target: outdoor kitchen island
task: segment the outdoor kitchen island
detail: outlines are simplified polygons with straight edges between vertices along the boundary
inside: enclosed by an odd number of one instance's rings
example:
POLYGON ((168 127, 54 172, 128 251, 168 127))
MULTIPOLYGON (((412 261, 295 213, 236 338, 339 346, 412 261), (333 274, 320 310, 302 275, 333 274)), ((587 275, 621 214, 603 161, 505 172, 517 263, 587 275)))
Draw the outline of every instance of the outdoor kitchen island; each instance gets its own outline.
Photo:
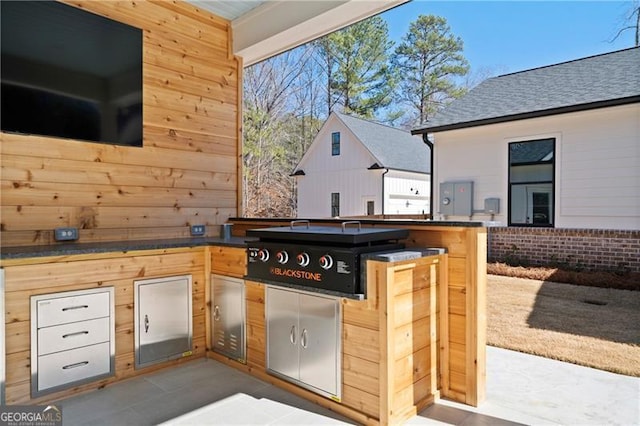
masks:
MULTIPOLYGON (((407 249, 397 249, 398 256, 372 256, 366 263, 366 297, 340 297, 340 392, 338 396, 317 391, 313 386, 300 386, 301 379, 288 380, 269 366, 269 294, 279 287, 278 283, 246 277, 246 365, 210 351, 208 356, 239 368, 364 424, 396 424, 409 419, 440 396, 476 406, 484 399, 485 373, 485 347, 486 229, 477 223, 452 223, 361 220, 362 229, 389 228, 408 230, 408 237, 402 241, 407 249), (430 247, 443 248, 447 253, 423 250, 430 247), (401 258, 403 253, 410 253, 406 259, 401 258)), ((235 236, 257 228, 285 229, 291 220, 233 219, 235 236)), ((312 221, 312 226, 342 226, 343 220, 312 221)), ((281 253, 273 250, 265 257, 276 256, 281 259, 281 253)), ((292 326, 290 340, 295 345, 295 334, 292 326)), ((260 233, 249 231, 249 235, 260 233)))
MULTIPOLYGON (((339 398, 322 396, 266 371, 266 295, 269 284, 245 279, 247 255, 246 230, 288 225, 290 220, 233 219, 233 238, 229 241, 213 238, 162 241, 97 243, 3 248, 0 265, 5 270, 6 370, 6 404, 16 404, 52 402, 75 394, 101 388, 121 380, 204 356, 220 361, 295 393, 363 424, 396 423, 412 416, 440 395, 474 406, 483 400, 485 380, 484 339, 484 312, 486 231, 480 224, 394 221, 362 221, 362 228, 392 228, 408 230, 408 237, 401 241, 409 251, 432 247, 444 248, 448 254, 430 254, 409 259, 375 258, 367 261, 366 298, 348 297, 336 298, 341 314, 340 328, 341 394, 339 398), (111 375, 43 395, 30 392, 33 384, 31 357, 29 300, 31 296, 109 287, 115 288, 115 365, 111 375), (177 359, 166 360, 143 368, 135 367, 134 281, 186 275, 192 275, 192 351, 177 359), (214 312, 215 302, 211 288, 214 274, 238 279, 243 283, 246 306, 246 357, 244 363, 213 350, 214 312)), ((342 221, 328 220, 311 224, 340 227, 342 221)))

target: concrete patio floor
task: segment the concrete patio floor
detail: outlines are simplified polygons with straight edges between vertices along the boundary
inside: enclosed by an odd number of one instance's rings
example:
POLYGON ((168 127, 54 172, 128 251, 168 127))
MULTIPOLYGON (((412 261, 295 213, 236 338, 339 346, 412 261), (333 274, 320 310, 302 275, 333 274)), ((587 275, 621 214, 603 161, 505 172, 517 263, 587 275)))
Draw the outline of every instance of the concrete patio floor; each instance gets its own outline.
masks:
MULTIPOLYGON (((254 425, 290 425, 351 423, 348 419, 257 379, 212 360, 201 359, 173 368, 130 380, 82 395, 58 401, 56 405, 62 406, 64 425, 151 425, 165 422, 169 424, 254 425)), ((640 379, 611 373, 487 346, 487 400, 477 408, 441 400, 407 422, 412 425, 640 425, 640 379)))

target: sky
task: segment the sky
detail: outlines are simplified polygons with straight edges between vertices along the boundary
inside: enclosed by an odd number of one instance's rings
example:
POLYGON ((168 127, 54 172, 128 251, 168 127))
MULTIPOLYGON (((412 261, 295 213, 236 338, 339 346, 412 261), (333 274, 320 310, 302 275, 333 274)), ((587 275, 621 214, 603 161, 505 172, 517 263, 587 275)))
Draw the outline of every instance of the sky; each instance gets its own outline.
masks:
POLYGON ((381 14, 388 24, 390 38, 397 43, 408 30, 410 23, 423 14, 437 15, 445 18, 453 34, 462 38, 464 45, 463 53, 470 65, 472 73, 483 69, 493 71, 492 75, 496 75, 525 70, 632 47, 634 43, 634 33, 631 29, 624 32, 614 41, 610 42, 624 25, 624 20, 633 5, 634 1, 520 1, 514 0, 492 1, 470 1, 452 0, 446 1, 414 0, 381 14))

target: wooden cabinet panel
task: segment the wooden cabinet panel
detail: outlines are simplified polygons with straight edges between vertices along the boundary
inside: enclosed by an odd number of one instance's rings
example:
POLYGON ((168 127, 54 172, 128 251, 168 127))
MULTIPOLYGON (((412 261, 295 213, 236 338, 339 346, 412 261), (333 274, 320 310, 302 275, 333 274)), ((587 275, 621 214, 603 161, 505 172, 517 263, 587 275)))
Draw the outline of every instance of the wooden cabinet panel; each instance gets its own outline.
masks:
POLYGON ((249 281, 245 281, 245 295, 247 303, 246 307, 247 321, 247 364, 253 366, 257 367, 261 370, 266 369, 266 335, 265 312, 265 285, 249 281))
POLYGON ((406 388, 429 375, 432 361, 429 347, 425 347, 405 357, 398 358, 395 362, 394 371, 396 372, 395 383, 395 392, 406 388))
POLYGON ((425 318, 430 315, 430 295, 428 289, 402 294, 399 296, 395 297, 394 313, 396 324, 408 324, 419 319, 425 318))
POLYGON ((241 278, 246 274, 246 250, 243 248, 239 248, 219 246, 210 247, 211 257, 211 273, 234 277, 241 278))
POLYGON ((379 363, 369 361, 345 354, 343 356, 343 384, 349 386, 360 389, 370 394, 378 396, 380 391, 379 376, 379 363))
POLYGON ((36 289, 49 289, 60 286, 67 286, 77 284, 87 284, 128 278, 139 278, 169 275, 177 271, 184 271, 204 268, 203 249, 192 252, 186 251, 173 253, 169 250, 149 253, 144 255, 140 251, 135 255, 124 255, 120 257, 72 262, 61 262, 19 266, 6 267, 6 292, 36 289), (91 271, 90 275, 86 271, 91 271))
POLYGON ((254 323, 248 323, 247 328, 247 364, 258 367, 261 369, 266 369, 266 326, 254 323))
POLYGON ((343 387, 343 403, 352 408, 376 419, 379 418, 380 405, 378 396, 366 392, 361 389, 345 385, 343 387))
POLYGON ((393 331, 387 344, 394 345, 394 353, 397 359, 407 356, 421 349, 428 347, 430 343, 430 322, 428 317, 395 328, 393 331))
POLYGON ((377 331, 354 326, 347 324, 343 324, 343 353, 374 362, 379 362, 380 358, 380 337, 377 331))
POLYGON ((374 330, 379 330, 379 313, 375 306, 370 306, 370 304, 352 300, 345 299, 343 302, 343 323, 374 330))

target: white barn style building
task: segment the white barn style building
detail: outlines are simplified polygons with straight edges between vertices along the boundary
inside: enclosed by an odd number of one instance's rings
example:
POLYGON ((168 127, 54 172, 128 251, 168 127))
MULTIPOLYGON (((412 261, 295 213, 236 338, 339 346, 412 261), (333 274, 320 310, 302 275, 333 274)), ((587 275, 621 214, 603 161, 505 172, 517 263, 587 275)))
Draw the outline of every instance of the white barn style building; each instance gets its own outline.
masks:
POLYGON ((425 215, 429 213, 430 203, 430 149, 419 136, 412 136, 409 132, 332 111, 292 174, 297 179, 297 216, 303 218, 317 218, 371 215, 396 215, 400 214, 425 215))
POLYGON ((490 253, 499 251, 495 241, 503 243, 503 255, 511 249, 521 255, 527 254, 526 246, 533 245, 529 257, 553 255, 558 259, 572 256, 571 262, 589 263, 580 250, 587 238, 605 236, 612 246, 610 251, 606 243, 591 248, 602 258, 611 257, 609 267, 640 270, 640 244, 637 239, 640 228, 640 47, 623 50, 488 79, 454 102, 425 125, 411 132, 428 138, 434 143, 434 218, 445 220, 487 220, 491 225, 509 228, 492 229, 494 241, 490 243, 490 253), (472 194, 451 191, 463 182, 472 194), (471 205, 468 210, 454 207, 468 198, 471 205), (530 245, 525 235, 538 235, 530 245), (541 235, 548 235, 550 239, 541 245, 541 235), (512 235, 503 241, 495 235, 512 235))

